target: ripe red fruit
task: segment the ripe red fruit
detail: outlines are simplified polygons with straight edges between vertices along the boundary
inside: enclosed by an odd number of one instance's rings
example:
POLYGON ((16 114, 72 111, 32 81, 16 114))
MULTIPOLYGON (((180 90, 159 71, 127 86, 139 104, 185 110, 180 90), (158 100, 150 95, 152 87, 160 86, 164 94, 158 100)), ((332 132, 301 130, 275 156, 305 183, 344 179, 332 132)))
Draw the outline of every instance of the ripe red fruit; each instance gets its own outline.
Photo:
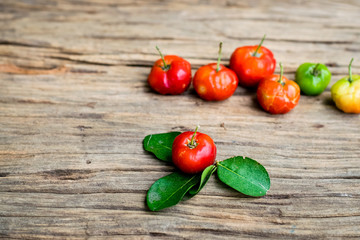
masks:
POLYGON ((220 64, 222 43, 220 43, 219 48, 219 55, 217 63, 213 63, 200 67, 197 71, 194 77, 193 81, 193 85, 195 90, 200 97, 205 100, 212 101, 219 101, 224 100, 232 96, 236 89, 238 85, 238 79, 235 73, 231 70, 220 64))
POLYGON ((232 54, 230 60, 230 68, 236 73, 239 80, 239 84, 244 87, 256 87, 260 81, 274 73, 276 65, 276 61, 272 53, 267 47, 261 46, 265 38, 265 35, 259 45, 251 46, 245 46, 237 48, 232 54))
POLYGON ((176 137, 173 143, 172 150, 172 161, 181 171, 185 173, 192 174, 198 173, 202 171, 207 167, 214 164, 216 156, 216 147, 214 142, 208 135, 198 132, 196 127, 195 132, 189 131, 181 134, 176 137))
POLYGON ((187 90, 191 82, 191 66, 189 62, 182 58, 174 55, 168 55, 164 57, 160 51, 158 47, 156 47, 160 54, 161 58, 157 60, 154 64, 148 77, 148 82, 152 89, 161 94, 168 94, 175 95, 180 94, 187 90))
POLYGON ((280 114, 287 113, 297 105, 300 98, 300 88, 296 82, 288 79, 283 75, 283 68, 280 62, 281 75, 272 75, 261 81, 258 86, 257 93, 257 97, 258 101, 264 110, 270 113, 275 114, 280 114))

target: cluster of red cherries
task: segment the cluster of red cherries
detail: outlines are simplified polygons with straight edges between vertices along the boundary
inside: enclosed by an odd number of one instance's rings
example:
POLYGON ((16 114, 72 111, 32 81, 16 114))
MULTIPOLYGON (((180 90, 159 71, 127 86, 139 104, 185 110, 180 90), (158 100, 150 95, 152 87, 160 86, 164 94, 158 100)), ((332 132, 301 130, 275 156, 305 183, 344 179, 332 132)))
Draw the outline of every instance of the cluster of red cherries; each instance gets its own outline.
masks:
POLYGON ((300 97, 300 89, 297 83, 283 76, 283 69, 280 62, 280 67, 281 71, 280 75, 274 74, 276 63, 273 53, 267 48, 261 45, 266 37, 264 36, 259 45, 251 46, 243 46, 236 49, 231 55, 229 69, 220 63, 221 59, 222 42, 219 46, 218 62, 199 67, 192 79, 191 66, 189 62, 179 56, 173 55, 163 56, 158 47, 156 47, 161 57, 154 64, 148 77, 148 82, 152 89, 161 94, 177 95, 182 93, 188 89, 192 80, 194 89, 201 98, 208 101, 221 101, 231 97, 234 93, 238 85, 248 88, 257 88, 257 99, 264 110, 273 114, 278 114, 287 113, 297 105, 300 97))

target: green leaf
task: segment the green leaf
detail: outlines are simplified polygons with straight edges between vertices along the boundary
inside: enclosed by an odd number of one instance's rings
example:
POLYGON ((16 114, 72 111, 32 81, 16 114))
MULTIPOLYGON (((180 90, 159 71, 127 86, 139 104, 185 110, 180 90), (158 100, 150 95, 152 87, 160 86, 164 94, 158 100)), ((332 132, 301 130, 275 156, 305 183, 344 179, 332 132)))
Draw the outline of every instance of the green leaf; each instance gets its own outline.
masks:
POLYGON ((220 180, 231 187, 240 192, 247 195, 252 196, 261 196, 265 195, 270 188, 270 179, 268 173, 264 167, 259 163, 252 159, 245 157, 238 156, 219 162, 218 163, 218 169, 217 173, 220 180))
POLYGON ((204 169, 201 175, 201 179, 199 185, 194 186, 193 188, 189 190, 189 194, 194 196, 195 195, 200 192, 200 191, 206 184, 210 178, 212 174, 216 171, 217 167, 215 165, 211 165, 204 169))
POLYGON ((143 141, 144 147, 145 150, 151 152, 159 159, 164 161, 171 162, 172 160, 172 146, 174 139, 182 132, 168 132, 170 133, 166 133, 154 134, 146 136, 143 141))
POLYGON ((159 179, 152 185, 148 191, 147 196, 147 204, 151 211, 156 211, 175 205, 182 200, 185 194, 195 185, 199 183, 200 179, 200 175, 187 175, 179 172, 175 172, 171 174, 159 179))

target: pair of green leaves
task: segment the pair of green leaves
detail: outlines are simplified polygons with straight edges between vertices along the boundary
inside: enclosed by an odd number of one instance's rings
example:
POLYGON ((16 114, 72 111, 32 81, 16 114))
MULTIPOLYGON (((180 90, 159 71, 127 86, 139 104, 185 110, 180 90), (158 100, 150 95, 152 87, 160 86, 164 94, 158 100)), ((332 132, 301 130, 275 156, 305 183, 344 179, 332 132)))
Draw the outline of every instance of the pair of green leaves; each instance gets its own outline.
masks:
MULTIPOLYGON (((265 195, 270 188, 270 178, 265 168, 260 164, 254 160, 246 157, 237 156, 222 161, 208 167, 200 174, 192 175, 188 175, 183 173, 177 172, 172 173, 156 181, 150 188, 147 194, 147 204, 151 211, 157 211, 175 205, 182 200, 185 196, 192 197, 196 195, 203 188, 210 178, 213 173, 217 171, 217 175, 220 180, 229 186, 246 195, 257 197, 265 195)), ((155 134, 146 136, 144 140, 144 149, 154 154, 159 159, 167 162, 171 162, 172 150, 172 145, 174 140, 181 132, 168 132, 170 133, 155 134)))

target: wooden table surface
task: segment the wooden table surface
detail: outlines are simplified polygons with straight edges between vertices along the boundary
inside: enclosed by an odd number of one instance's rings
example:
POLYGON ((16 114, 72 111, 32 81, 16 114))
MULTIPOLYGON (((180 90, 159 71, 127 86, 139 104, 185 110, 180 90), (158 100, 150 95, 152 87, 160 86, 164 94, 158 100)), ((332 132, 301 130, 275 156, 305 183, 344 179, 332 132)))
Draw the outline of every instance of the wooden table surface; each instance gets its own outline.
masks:
POLYGON ((331 99, 330 88, 337 80, 346 75, 348 62, 354 57, 353 72, 360 75, 360 1, 246 1, 186 0, 182 1, 108 0, 1 0, 0 6, 0 238, 11 239, 168 239, 305 239, 360 238, 360 115, 345 114, 337 109, 331 99), (159 45, 164 54, 177 54, 191 62, 193 74, 199 66, 216 61, 219 41, 223 41, 223 63, 228 64, 230 55, 236 47, 257 44, 264 34, 268 34, 264 45, 272 50, 278 62, 283 62, 286 76, 293 80, 296 68, 303 62, 324 62, 333 74, 330 84, 324 93, 316 97, 301 96, 298 106, 288 114, 275 116, 265 113, 257 104, 254 91, 238 87, 233 97, 223 102, 206 102, 198 98, 193 88, 180 96, 162 96, 151 91, 146 80, 153 62, 159 58, 154 46, 159 45), (155 180, 172 172, 174 167, 159 161, 143 150, 142 141, 146 135, 177 130, 192 130, 197 125, 214 139, 218 149, 217 161, 237 155, 248 156, 262 163, 270 174, 272 185, 267 195, 259 198, 247 197, 227 187, 214 176, 197 196, 176 206, 157 212, 150 212, 145 203, 146 192, 155 180))

